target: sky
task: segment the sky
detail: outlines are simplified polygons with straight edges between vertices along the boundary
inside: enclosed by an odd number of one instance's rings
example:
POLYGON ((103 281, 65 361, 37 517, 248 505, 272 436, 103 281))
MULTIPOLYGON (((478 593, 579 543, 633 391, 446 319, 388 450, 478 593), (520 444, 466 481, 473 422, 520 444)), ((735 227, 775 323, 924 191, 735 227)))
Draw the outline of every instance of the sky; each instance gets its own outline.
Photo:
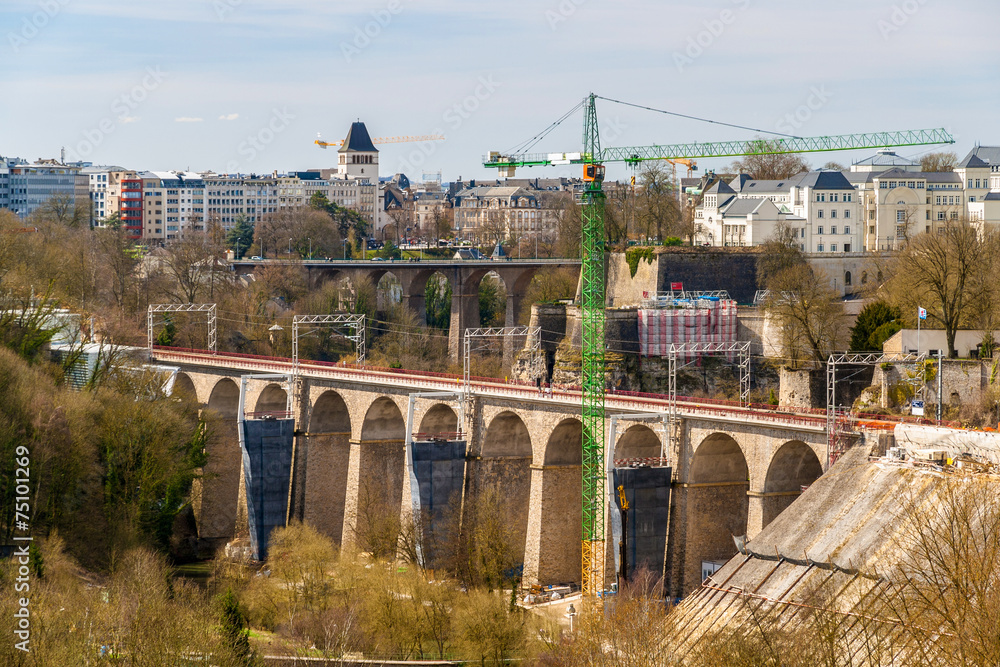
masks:
MULTIPOLYGON (((974 144, 1000 145, 998 65, 1000 4, 997 0, 842 0, 818 3, 801 0, 508 0, 488 3, 466 0, 223 0, 4 0, 0 5, 0 75, 5 102, 0 109, 0 155, 30 159, 58 157, 64 146, 68 159, 120 165, 131 169, 271 173, 335 166, 336 155, 313 144, 314 139, 341 140, 354 120, 364 121, 373 137, 442 134, 444 141, 381 145, 380 174, 403 172, 414 181, 441 170, 444 180, 496 177, 482 165, 483 154, 514 148, 548 128, 592 92, 604 97, 752 128, 748 130, 688 120, 599 100, 597 106, 604 147, 750 138, 766 131, 805 136, 945 127, 958 141, 951 149, 963 157, 974 144)), ((577 110, 532 149, 553 152, 580 151, 583 118, 577 110)), ((520 169, 518 177, 578 176, 579 166, 520 169)), ((873 152, 808 155, 814 167, 831 160, 847 165, 873 152)), ((722 169, 728 160, 702 160, 699 167, 722 169)), ((900 149, 901 155, 918 156, 937 147, 900 149)), ((627 177, 625 166, 609 165, 610 178, 627 177)))

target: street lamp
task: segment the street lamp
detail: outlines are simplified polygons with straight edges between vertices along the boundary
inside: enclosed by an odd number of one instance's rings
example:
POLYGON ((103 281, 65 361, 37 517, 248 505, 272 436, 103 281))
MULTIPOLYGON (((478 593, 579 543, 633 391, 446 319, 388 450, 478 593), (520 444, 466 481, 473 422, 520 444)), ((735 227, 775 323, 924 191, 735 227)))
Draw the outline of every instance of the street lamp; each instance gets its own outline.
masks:
POLYGON ((567 610, 566 615, 569 619, 570 623, 570 634, 574 633, 573 632, 574 619, 577 613, 573 604, 571 603, 567 610))
POLYGON ((349 241, 345 238, 343 241, 343 247, 344 245, 343 252, 343 257, 345 261, 346 259, 346 247, 349 241))
POLYGON ((289 237, 288 242, 288 255, 291 256, 291 244, 293 239, 289 237))

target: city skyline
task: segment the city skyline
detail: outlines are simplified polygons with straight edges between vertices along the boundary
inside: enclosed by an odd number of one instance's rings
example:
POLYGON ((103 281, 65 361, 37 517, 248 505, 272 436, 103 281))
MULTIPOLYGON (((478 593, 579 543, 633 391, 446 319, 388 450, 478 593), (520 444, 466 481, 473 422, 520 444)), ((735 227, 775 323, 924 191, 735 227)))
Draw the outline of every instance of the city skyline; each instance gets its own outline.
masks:
MULTIPOLYGON (((127 5, 95 0, 4 2, 5 85, 17 102, 2 111, 9 134, 0 154, 31 159, 57 157, 65 146, 68 159, 142 169, 262 173, 334 166, 336 153, 313 145, 318 133, 326 140, 341 140, 354 119, 364 120, 373 136, 445 134, 445 142, 381 145, 381 175, 402 171, 414 179, 441 170, 444 180, 496 177, 479 162, 486 151, 510 149, 548 127, 590 92, 625 101, 767 131, 804 136, 944 126, 955 135, 960 156, 976 143, 997 144, 988 113, 1000 97, 989 74, 997 49, 989 33, 1000 6, 981 0, 954 7, 925 2, 850 2, 828 7, 803 6, 782 0, 763 5, 751 0, 659 3, 635 2, 626 11, 581 0, 479 6, 447 0, 411 4, 403 0, 358 3, 351 9, 309 3, 238 0, 180 0, 170 5, 127 5)), ((605 145, 628 145, 744 138, 756 133, 598 103, 605 145)), ((579 150, 581 117, 576 113, 535 148, 545 152, 579 150)), ((832 160, 847 164, 868 154, 864 152, 806 156, 815 167, 832 160)), ((578 176, 574 167, 519 171, 518 176, 578 176)), ((916 147, 899 151, 910 158, 929 151, 916 147)), ((722 168, 728 161, 703 161, 702 168, 722 168)), ((625 177, 626 169, 616 166, 610 177, 625 177)))

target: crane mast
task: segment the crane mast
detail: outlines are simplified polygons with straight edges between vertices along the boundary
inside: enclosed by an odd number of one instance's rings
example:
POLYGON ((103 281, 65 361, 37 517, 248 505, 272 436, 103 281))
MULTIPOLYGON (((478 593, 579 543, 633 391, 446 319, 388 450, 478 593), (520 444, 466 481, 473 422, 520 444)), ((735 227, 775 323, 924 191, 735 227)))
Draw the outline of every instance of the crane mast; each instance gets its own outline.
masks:
MULTIPOLYGON (((585 189, 582 204, 582 267, 581 290, 582 330, 582 474, 582 583, 585 594, 603 590, 605 550, 605 473, 604 456, 605 418, 605 259, 604 193, 602 189, 604 166, 591 161, 586 164, 584 172, 585 189)), ((601 150, 594 95, 590 94, 586 107, 583 138, 584 154, 591 157, 599 155, 601 150)))
POLYGON ((913 130, 813 137, 785 137, 718 142, 701 142, 601 149, 594 93, 590 93, 584 102, 583 152, 538 154, 519 153, 511 155, 491 151, 483 161, 485 167, 495 168, 510 178, 517 167, 583 164, 582 227, 582 266, 581 285, 582 341, 582 581, 584 596, 593 596, 604 590, 606 511, 609 502, 606 491, 605 444, 605 238, 603 182, 606 162, 622 162, 634 166, 649 160, 676 161, 693 168, 692 158, 721 157, 831 151, 955 143, 953 137, 945 129, 913 130))

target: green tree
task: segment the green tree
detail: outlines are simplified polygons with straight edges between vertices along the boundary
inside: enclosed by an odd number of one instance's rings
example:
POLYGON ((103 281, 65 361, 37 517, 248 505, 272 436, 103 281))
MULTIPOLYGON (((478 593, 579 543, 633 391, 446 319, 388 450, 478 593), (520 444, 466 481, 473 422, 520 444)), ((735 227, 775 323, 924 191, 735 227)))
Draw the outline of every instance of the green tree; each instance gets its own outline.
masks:
POLYGON ((441 274, 436 274, 428 280, 425 290, 426 324, 430 327, 446 330, 450 327, 452 292, 451 284, 441 274))
POLYGON ((506 291, 501 281, 497 278, 488 275, 480 282, 479 293, 479 301, 480 321, 483 327, 501 327, 505 325, 506 300, 506 291))
POLYGON ((253 243, 255 226, 245 215, 241 214, 237 216, 235 224, 229 231, 226 236, 226 247, 235 252, 234 259, 242 259, 250 248, 253 243))
POLYGON ((854 351, 862 351, 879 350, 884 340, 879 341, 875 335, 880 328, 899 319, 901 315, 899 309, 879 300, 870 303, 863 308, 851 330, 850 349, 854 351))
POLYGON ((230 650, 238 664, 249 666, 255 664, 255 657, 249 642, 249 630, 246 616, 231 588, 227 588, 226 592, 220 599, 220 628, 225 646, 230 650))
POLYGON ((173 346, 176 333, 176 326, 171 318, 168 314, 165 318, 164 327, 158 333, 155 340, 156 345, 167 347, 173 346))

